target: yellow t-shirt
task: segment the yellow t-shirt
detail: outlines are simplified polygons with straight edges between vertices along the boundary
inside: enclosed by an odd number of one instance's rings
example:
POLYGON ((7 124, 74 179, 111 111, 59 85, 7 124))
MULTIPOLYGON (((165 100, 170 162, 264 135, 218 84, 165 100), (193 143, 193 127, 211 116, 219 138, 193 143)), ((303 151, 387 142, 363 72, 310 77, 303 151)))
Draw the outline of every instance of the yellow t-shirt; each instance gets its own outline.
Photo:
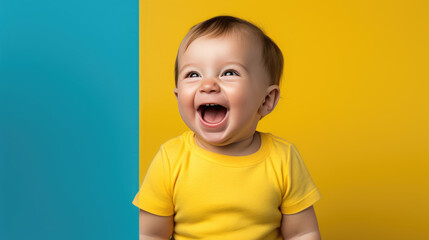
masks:
POLYGON ((313 205, 320 198, 320 194, 312 180, 297 150, 293 144, 267 133, 261 133, 261 147, 256 153, 246 156, 228 156, 211 152, 201 148, 195 143, 193 132, 189 131, 178 137, 170 140, 163 144, 151 164, 140 189, 132 203, 142 209, 153 214, 164 216, 174 215, 174 235, 175 240, 201 239, 209 240, 248 239, 259 239, 263 240, 282 239, 280 229, 282 214, 291 214, 299 212, 313 205))

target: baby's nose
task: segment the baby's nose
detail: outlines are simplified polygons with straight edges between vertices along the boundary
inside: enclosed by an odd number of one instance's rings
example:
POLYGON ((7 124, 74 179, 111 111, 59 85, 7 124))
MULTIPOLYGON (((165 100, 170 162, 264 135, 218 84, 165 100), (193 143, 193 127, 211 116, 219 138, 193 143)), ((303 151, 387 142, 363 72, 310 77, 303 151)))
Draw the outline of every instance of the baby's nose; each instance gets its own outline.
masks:
POLYGON ((202 80, 200 88, 200 92, 203 93, 215 93, 220 92, 220 88, 216 80, 217 79, 210 78, 206 78, 202 80))

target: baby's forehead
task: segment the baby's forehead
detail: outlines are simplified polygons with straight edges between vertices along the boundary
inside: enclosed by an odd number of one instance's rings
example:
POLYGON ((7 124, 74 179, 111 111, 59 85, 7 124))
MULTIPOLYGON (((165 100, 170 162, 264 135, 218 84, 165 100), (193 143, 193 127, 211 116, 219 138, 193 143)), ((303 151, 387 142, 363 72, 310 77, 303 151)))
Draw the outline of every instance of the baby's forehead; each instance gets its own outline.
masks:
POLYGON ((229 29, 223 31, 219 30, 215 31, 197 32, 192 32, 192 30, 188 33, 182 41, 180 45, 179 50, 186 51, 191 44, 196 40, 202 41, 207 40, 218 38, 226 38, 231 37, 239 39, 240 41, 247 42, 251 41, 255 44, 262 46, 262 39, 256 31, 245 25, 241 24, 237 24, 229 29))
POLYGON ((206 35, 193 39, 193 41, 184 46, 180 49, 176 60, 177 60, 178 67, 189 64, 189 62, 198 63, 204 59, 209 59, 213 57, 219 61, 227 62, 231 63, 236 61, 244 65, 248 65, 254 63, 256 60, 256 64, 263 64, 263 54, 262 45, 259 40, 255 38, 255 36, 248 33, 227 33, 229 34, 216 35, 206 35))
POLYGON ((249 57, 262 60, 262 45, 259 40, 254 37, 256 36, 245 33, 232 33, 218 35, 209 35, 199 36, 198 38, 194 38, 192 42, 185 43, 179 50, 178 60, 181 64, 183 62, 181 60, 189 59, 190 56, 204 56, 200 54, 205 51, 216 52, 219 56, 224 55, 225 57, 230 56, 245 58, 249 57), (213 49, 211 51, 206 49, 213 49))

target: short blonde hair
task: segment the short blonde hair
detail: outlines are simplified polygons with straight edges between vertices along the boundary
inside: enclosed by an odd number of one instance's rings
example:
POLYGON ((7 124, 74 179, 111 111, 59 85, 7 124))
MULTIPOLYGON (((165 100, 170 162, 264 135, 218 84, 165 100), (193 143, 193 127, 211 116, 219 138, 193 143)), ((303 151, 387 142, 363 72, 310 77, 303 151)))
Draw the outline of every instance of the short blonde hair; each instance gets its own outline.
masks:
MULTIPOLYGON (((270 85, 279 85, 283 69, 284 60, 280 48, 257 26, 245 20, 230 16, 217 16, 197 24, 193 26, 183 40, 184 47, 185 51, 191 43, 197 38, 208 35, 215 37, 224 35, 231 32, 236 29, 242 27, 248 28, 253 33, 261 40, 263 52, 262 53, 263 61, 266 69, 270 77, 270 85)), ((175 68, 175 83, 177 87, 178 75, 178 64, 179 52, 176 57, 175 68)))

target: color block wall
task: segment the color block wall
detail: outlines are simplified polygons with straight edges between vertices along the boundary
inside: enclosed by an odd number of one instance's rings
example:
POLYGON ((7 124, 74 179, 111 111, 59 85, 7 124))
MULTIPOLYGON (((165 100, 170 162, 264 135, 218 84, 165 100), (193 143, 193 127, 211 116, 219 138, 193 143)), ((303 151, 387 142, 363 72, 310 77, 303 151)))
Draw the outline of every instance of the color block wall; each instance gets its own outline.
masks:
POLYGON ((68 1, 42 1, 16 0, 10 1, 0 1, 0 239, 9 240, 34 239, 46 240, 69 239, 138 239, 138 210, 131 203, 138 186, 138 86, 138 1, 123 0, 119 1, 86 0, 68 1))

